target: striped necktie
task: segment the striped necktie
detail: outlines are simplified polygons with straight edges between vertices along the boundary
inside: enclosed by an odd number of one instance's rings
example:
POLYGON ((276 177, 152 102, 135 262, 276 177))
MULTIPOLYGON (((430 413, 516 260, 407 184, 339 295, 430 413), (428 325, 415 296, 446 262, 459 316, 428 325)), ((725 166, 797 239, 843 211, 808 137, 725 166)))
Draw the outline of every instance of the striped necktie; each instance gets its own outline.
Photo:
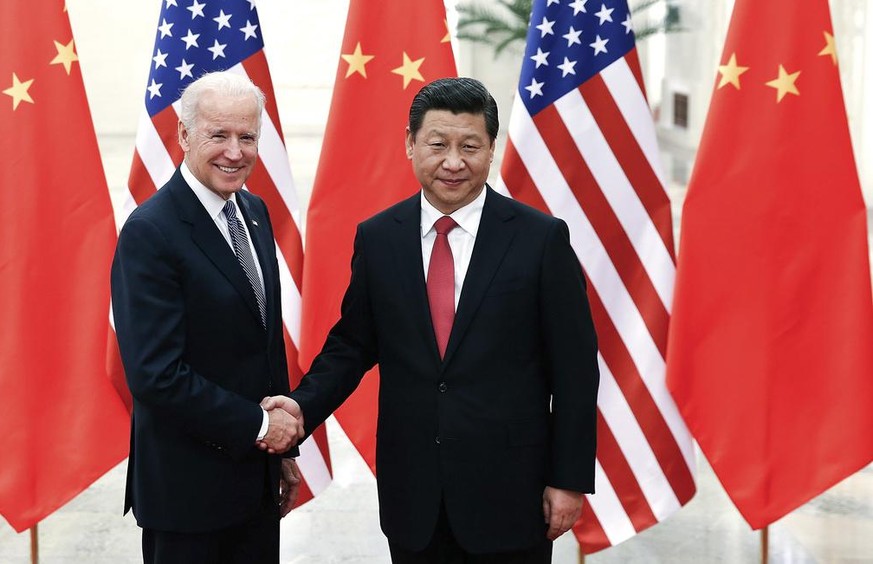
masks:
POLYGON ((230 235, 235 254, 250 283, 257 302, 263 327, 266 327, 265 316, 265 292, 257 271, 245 229, 241 221, 236 215, 236 208, 232 200, 227 200, 222 212, 226 215, 230 235))

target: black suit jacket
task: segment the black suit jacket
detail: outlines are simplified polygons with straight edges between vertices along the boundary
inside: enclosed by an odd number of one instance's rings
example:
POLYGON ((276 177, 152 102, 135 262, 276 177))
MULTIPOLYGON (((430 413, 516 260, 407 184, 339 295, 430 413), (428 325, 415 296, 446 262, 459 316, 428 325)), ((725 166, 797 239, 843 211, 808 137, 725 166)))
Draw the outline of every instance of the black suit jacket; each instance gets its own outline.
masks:
POLYGON ((377 475, 382 529, 390 541, 410 550, 421 550, 431 538, 442 498, 455 536, 469 552, 493 552, 521 549, 543 542, 546 529, 542 508, 542 493, 546 485, 583 492, 593 492, 597 388, 599 380, 595 338, 580 265, 570 245, 566 224, 488 189, 482 217, 444 360, 440 359, 430 317, 421 251, 419 194, 360 224, 357 231, 351 277, 338 320, 306 377, 292 395, 302 406, 308 431, 318 425, 353 391, 365 371, 378 362, 381 376, 377 436, 377 475))
POLYGON ((130 215, 120 234, 111 274, 113 311, 117 336, 127 379, 134 401, 125 511, 132 507, 139 526, 167 531, 196 532, 219 529, 248 519, 260 509, 267 484, 277 497, 280 459, 257 450, 254 443, 263 418, 258 403, 264 396, 289 392, 280 309, 279 276, 272 230, 265 205, 258 197, 241 190, 236 198, 256 248, 266 288, 266 331, 262 325, 253 291, 230 246, 178 170, 168 183, 130 215))

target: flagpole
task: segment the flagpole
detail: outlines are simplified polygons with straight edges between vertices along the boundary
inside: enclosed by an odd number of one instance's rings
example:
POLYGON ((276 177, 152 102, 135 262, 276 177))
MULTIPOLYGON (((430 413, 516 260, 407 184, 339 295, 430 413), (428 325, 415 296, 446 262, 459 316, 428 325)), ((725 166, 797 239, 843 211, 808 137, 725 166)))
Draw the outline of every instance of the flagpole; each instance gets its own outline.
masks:
POLYGON ((761 531, 761 564, 768 564, 769 548, 769 526, 765 526, 761 531))
POLYGON ((39 547, 38 528, 38 524, 34 524, 30 529, 31 551, 31 564, 38 564, 39 560, 39 547))
POLYGON ((585 564, 585 554, 582 550, 581 545, 579 548, 579 564, 585 564))

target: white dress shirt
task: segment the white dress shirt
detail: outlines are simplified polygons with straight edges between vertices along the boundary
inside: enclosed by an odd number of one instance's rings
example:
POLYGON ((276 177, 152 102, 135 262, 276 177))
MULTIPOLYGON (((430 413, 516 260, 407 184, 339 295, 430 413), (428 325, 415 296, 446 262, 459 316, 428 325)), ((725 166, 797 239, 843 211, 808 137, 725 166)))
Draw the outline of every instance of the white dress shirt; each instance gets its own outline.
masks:
MULTIPOLYGON (((180 167, 182 176, 215 223, 231 249, 235 254, 226 216, 223 211, 226 201, 216 193, 209 189, 198 180, 183 161, 180 167)), ((263 280, 263 274, 248 226, 242 215, 236 198, 236 194, 232 194, 230 199, 236 208, 236 217, 240 219, 246 234, 261 286, 266 296, 263 280)))
MULTIPOLYGON (((457 310, 463 284, 470 262, 484 206, 487 191, 483 188, 480 193, 472 202, 453 212, 450 216, 459 225, 448 233, 447 237, 454 263, 454 303, 457 310)), ((426 198, 422 190, 421 195, 421 229, 423 266, 426 280, 431 255, 436 236, 434 225, 436 221, 445 215, 434 207, 426 198)))

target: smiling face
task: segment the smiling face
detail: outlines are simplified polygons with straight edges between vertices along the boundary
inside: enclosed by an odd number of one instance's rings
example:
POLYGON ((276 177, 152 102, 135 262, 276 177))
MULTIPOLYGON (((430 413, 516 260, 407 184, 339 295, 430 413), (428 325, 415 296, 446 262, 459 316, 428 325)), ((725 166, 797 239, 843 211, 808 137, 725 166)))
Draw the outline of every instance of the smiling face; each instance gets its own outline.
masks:
POLYGON ((185 160, 193 175, 209 189, 226 200, 234 193, 240 190, 250 174, 257 160, 259 127, 258 104, 254 96, 220 96, 213 92, 204 92, 198 103, 194 127, 189 130, 183 123, 179 122, 179 142, 185 153, 185 160))
POLYGON ((494 153, 494 143, 487 133, 485 118, 482 114, 463 113, 455 114, 447 110, 429 110, 425 114, 420 127, 414 136, 407 127, 406 140, 407 155, 411 159, 414 172, 428 201, 441 212, 448 215, 472 201, 481 193, 487 179, 494 153))

